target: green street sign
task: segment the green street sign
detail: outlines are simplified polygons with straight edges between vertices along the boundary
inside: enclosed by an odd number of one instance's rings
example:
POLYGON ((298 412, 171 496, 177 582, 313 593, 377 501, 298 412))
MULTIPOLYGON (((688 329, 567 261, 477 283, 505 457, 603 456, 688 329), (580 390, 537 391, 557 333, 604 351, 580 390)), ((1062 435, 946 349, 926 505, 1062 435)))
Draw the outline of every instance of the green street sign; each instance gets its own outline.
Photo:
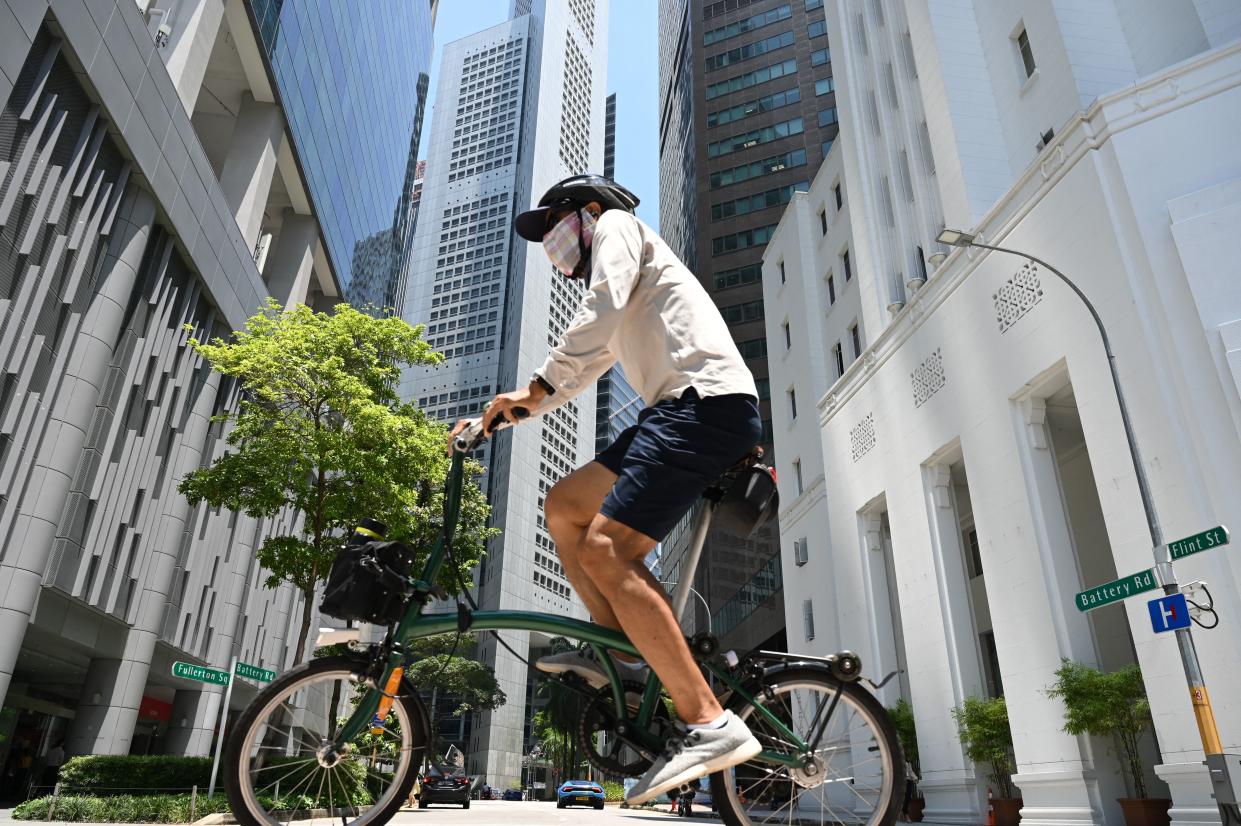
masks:
POLYGON ((1178 560, 1188 556, 1228 544, 1230 539, 1228 530, 1222 526, 1217 526, 1206 531, 1169 543, 1167 547, 1172 560, 1178 560))
POLYGON ((276 675, 275 671, 262 668, 241 662, 237 662, 235 672, 237 676, 262 682, 270 682, 275 679, 276 675))
POLYGON ((1147 569, 1125 577, 1081 592, 1076 595, 1075 602, 1079 611, 1085 612, 1126 599, 1130 597, 1160 587, 1153 569, 1147 569))
POLYGON ((230 676, 227 671, 206 667, 184 662, 178 661, 173 663, 172 674, 177 677, 225 686, 230 683, 230 676))

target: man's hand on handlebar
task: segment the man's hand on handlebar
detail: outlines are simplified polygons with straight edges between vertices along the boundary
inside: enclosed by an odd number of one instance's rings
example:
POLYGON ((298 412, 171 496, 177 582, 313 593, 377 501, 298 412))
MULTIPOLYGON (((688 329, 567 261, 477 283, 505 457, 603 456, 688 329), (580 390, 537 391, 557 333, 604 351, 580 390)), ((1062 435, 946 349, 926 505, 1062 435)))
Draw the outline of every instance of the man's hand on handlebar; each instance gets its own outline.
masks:
POLYGON ((450 433, 449 448, 450 453, 454 449, 467 452, 473 449, 500 426, 512 425, 529 416, 547 395, 545 389, 535 381, 527 388, 497 395, 484 410, 481 419, 464 419, 457 422, 450 433))
POLYGON ((538 383, 531 383, 529 387, 496 395, 484 410, 483 415, 485 426, 485 432, 488 436, 502 423, 517 424, 520 419, 524 418, 540 404, 547 393, 538 383), (518 408, 524 409, 524 413, 513 412, 518 408))

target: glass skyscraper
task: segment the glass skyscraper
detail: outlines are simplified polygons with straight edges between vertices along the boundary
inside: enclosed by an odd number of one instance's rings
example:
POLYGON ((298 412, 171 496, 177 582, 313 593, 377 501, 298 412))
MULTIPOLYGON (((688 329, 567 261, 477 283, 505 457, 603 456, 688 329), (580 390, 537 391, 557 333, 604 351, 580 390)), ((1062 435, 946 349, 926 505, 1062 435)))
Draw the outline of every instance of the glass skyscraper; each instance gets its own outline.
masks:
POLYGON ((276 83, 320 223, 327 252, 346 300, 358 305, 395 306, 412 236, 411 198, 432 53, 433 2, 429 0, 370 0, 364 3, 343 3, 332 0, 248 0, 276 83))

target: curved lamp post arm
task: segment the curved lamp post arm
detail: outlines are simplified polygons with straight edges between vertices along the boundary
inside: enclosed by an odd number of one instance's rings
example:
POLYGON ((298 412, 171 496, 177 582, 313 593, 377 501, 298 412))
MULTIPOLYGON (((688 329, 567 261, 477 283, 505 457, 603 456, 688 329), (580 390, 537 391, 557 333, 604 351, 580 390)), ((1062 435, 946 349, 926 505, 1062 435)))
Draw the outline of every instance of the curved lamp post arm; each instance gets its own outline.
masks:
POLYGON ((1159 562, 1169 562, 1168 552, 1164 545, 1164 539, 1144 465, 1119 377, 1115 357, 1106 330, 1099 314, 1090 300, 1078 286, 1054 266, 1035 256, 1025 252, 982 243, 972 239, 962 245, 1019 256, 1051 272, 1073 291, 1089 311, 1100 334, 1107 359, 1126 437, 1135 471, 1140 496, 1153 546, 1157 553, 1159 562))

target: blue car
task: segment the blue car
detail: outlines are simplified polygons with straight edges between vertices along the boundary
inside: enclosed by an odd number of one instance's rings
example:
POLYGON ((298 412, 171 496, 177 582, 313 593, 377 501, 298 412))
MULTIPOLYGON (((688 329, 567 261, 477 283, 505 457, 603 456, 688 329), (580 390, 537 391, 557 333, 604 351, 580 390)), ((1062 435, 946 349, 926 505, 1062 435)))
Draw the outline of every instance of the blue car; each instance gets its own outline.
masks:
POLYGON ((598 784, 589 781, 571 780, 561 785, 557 790, 557 808, 565 808, 571 805, 590 805, 599 810, 604 808, 605 795, 602 787, 598 784))

